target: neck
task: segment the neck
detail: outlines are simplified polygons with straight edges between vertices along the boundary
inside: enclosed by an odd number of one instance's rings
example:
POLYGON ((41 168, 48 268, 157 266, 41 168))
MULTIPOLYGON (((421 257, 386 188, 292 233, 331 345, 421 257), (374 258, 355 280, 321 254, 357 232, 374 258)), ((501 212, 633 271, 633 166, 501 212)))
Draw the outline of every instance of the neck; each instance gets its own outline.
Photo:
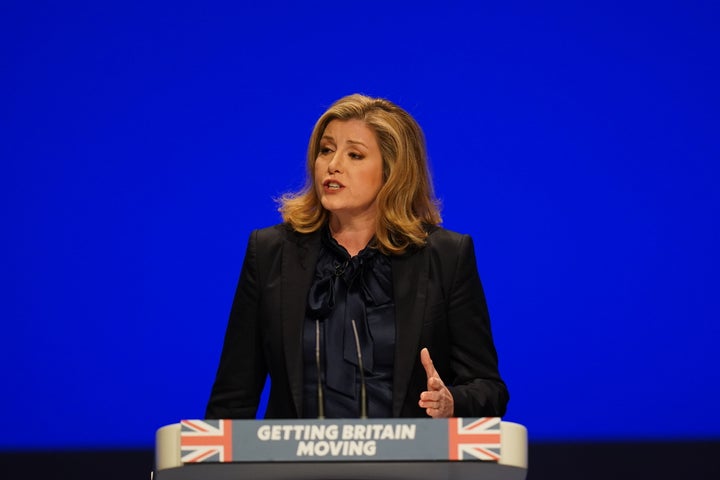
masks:
POLYGON ((347 250, 351 256, 356 256, 360 251, 366 247, 375 234, 375 221, 364 221, 342 222, 336 217, 331 217, 329 224, 331 234, 336 241, 347 250))

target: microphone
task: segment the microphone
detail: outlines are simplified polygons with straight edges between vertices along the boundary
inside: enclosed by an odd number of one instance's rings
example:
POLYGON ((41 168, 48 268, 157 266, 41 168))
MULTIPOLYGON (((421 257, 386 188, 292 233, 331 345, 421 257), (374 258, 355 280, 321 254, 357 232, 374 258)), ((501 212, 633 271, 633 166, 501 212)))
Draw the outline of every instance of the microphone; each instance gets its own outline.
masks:
POLYGON ((315 358, 316 362, 317 384, 318 419, 324 419, 324 400, 321 371, 320 352, 320 323, 319 319, 316 319, 315 344, 315 358))
POLYGON ((355 340, 357 356, 361 382, 360 391, 360 419, 367 419, 367 404, 366 385, 363 366, 361 349, 355 319, 351 320, 355 340))

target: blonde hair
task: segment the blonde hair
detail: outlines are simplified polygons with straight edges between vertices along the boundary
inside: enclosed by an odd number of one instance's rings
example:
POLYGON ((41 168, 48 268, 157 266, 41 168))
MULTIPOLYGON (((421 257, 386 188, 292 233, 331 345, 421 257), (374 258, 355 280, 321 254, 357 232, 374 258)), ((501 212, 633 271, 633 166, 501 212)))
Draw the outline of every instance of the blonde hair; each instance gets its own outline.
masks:
POLYGON ((314 165, 319 153, 321 138, 328 124, 333 120, 346 120, 357 119, 366 123, 376 134, 383 161, 383 184, 377 196, 378 214, 375 237, 377 248, 385 254, 401 254, 413 246, 419 247, 424 245, 428 234, 426 226, 440 224, 439 203, 435 197, 428 165, 424 134, 416 121, 405 110, 387 100, 354 94, 338 99, 316 122, 309 141, 307 156, 307 173, 306 184, 300 192, 284 194, 280 199, 280 211, 284 220, 295 230, 302 233, 314 232, 323 226, 329 218, 329 213, 321 204, 314 185, 314 165))

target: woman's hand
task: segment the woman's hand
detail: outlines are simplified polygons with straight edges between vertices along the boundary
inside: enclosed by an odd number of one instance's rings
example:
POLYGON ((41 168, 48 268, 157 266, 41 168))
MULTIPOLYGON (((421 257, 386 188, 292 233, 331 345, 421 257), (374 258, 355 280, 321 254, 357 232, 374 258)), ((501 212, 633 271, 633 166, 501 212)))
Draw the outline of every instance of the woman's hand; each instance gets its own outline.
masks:
POLYGON ((419 406, 426 409, 427 415, 434 418, 447 418, 453 416, 454 408, 454 401, 451 393, 445 385, 434 367, 431 357, 427 348, 423 348, 420 353, 420 358, 427 375, 427 390, 421 393, 419 402, 419 406))

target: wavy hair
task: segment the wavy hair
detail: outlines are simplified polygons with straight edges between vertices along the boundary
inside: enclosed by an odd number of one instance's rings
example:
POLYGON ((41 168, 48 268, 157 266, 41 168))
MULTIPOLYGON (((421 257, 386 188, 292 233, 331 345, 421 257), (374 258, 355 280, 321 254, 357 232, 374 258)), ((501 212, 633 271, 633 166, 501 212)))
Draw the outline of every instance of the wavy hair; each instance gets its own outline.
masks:
POLYGON ((314 166, 320 150, 320 141, 328 124, 333 120, 344 121, 354 119, 363 121, 376 134, 383 162, 383 184, 377 196, 378 214, 375 237, 377 247, 382 253, 400 255, 410 248, 424 246, 427 236, 427 227, 441 223, 439 203, 435 197, 429 169, 424 135, 418 123, 403 109, 388 100, 353 94, 337 100, 316 122, 309 141, 307 156, 307 174, 305 186, 298 192, 285 194, 279 200, 281 217, 295 230, 302 233, 315 232, 328 221, 329 212, 322 206, 314 185, 314 166))

